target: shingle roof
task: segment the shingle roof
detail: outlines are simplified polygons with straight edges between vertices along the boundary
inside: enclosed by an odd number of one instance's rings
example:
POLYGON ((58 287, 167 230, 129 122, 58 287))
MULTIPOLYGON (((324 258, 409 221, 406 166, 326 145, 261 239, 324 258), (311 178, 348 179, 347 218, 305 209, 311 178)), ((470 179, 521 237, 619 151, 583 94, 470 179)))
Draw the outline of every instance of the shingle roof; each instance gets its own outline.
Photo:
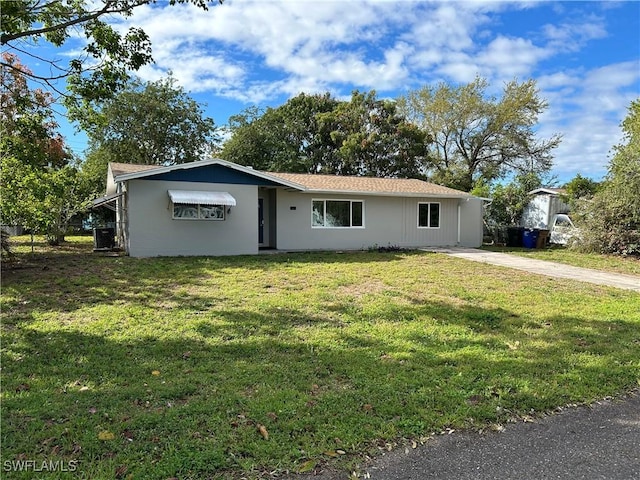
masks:
POLYGON ((116 163, 112 162, 108 165, 110 165, 113 176, 116 177, 124 174, 133 173, 161 168, 157 165, 146 165, 136 164, 116 163))
MULTIPOLYGON (((447 196, 452 197, 470 196, 468 193, 416 179, 406 179, 366 177, 308 174, 261 172, 256 169, 256 173, 262 174, 291 183, 299 185, 312 192, 361 193, 392 195, 432 196, 447 196)), ((154 165, 143 165, 116 163, 110 163, 111 171, 114 177, 162 168, 154 165)))
POLYGON ((405 179, 349 176, 284 173, 270 173, 270 175, 299 184, 312 191, 347 193, 351 192, 356 193, 410 194, 421 195, 468 196, 465 192, 416 179, 405 179))

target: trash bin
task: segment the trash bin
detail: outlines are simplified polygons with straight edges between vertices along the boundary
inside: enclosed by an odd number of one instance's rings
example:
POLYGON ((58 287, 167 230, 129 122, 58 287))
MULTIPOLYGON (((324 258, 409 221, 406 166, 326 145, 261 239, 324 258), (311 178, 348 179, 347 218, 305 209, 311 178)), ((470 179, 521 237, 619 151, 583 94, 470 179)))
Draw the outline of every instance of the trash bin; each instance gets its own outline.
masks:
POLYGON ((507 227, 507 247, 522 247, 523 241, 523 235, 524 227, 507 227))
POLYGON ((539 231, 532 229, 525 229, 523 233, 523 239, 522 243, 525 248, 529 248, 531 249, 536 248, 538 236, 539 231))
POLYGON ((94 249, 111 249, 115 247, 115 228, 94 228, 94 249))
POLYGON ((542 249, 546 248, 549 235, 550 231, 546 229, 539 229, 538 232, 538 236, 536 244, 536 248, 538 249, 542 249))

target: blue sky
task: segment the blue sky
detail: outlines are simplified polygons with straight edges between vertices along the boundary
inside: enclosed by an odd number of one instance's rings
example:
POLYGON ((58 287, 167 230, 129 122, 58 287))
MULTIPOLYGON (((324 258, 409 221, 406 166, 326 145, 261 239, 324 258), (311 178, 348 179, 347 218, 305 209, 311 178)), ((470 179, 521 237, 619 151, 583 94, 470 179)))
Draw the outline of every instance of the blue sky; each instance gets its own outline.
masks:
MULTIPOLYGON (((555 153, 554 173, 562 183, 578 173, 599 180, 605 173, 611 147, 621 141, 620 125, 632 100, 640 97, 640 2, 585 2, 517 1, 422 2, 414 1, 228 0, 206 12, 191 6, 170 6, 161 0, 154 6, 139 7, 128 19, 113 18, 118 28, 141 27, 151 36, 156 63, 137 72, 142 79, 153 81, 170 71, 197 102, 207 103, 206 114, 223 126, 229 117, 252 105, 277 106, 301 92, 330 92, 338 98, 348 98, 352 90, 376 90, 379 97, 393 98, 428 84, 470 82, 477 74, 488 79, 495 95, 499 93, 505 81, 535 79, 550 108, 539 118, 538 133, 544 139, 561 132, 564 140, 555 153)), ((65 126, 63 130, 70 146, 78 153, 84 148, 84 138, 65 126)), ((58 55, 64 55, 78 45, 68 44, 58 55)))

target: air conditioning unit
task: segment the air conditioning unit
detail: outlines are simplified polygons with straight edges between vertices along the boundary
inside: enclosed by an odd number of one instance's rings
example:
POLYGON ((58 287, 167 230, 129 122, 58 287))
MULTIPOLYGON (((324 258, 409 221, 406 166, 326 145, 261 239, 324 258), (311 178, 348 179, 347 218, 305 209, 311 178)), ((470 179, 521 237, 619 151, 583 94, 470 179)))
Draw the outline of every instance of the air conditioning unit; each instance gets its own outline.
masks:
POLYGON ((94 228, 94 250, 109 250, 115 247, 115 228, 94 228))

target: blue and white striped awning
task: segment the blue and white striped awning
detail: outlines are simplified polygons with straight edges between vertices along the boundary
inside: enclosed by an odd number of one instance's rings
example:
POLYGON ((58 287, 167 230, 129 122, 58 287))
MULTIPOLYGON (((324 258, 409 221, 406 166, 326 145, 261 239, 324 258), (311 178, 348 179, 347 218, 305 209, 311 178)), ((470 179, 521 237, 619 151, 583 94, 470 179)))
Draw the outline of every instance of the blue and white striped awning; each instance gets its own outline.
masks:
POLYGON ((227 192, 205 191, 168 190, 168 195, 173 203, 188 204, 219 205, 232 206, 236 206, 236 201, 234 197, 227 192))

